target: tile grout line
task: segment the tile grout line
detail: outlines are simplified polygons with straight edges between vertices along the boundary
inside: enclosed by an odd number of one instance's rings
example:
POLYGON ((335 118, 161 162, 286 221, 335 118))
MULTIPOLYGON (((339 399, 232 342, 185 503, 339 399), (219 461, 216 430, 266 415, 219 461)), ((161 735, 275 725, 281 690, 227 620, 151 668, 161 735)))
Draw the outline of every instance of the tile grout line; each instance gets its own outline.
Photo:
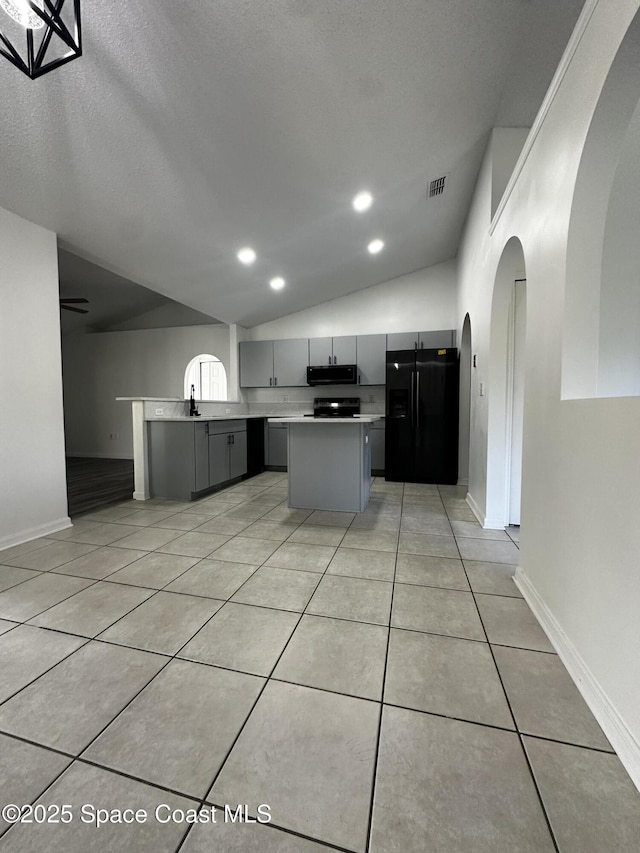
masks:
MULTIPOLYGON (((389 609, 389 616, 387 630, 387 637, 379 706, 379 713, 375 747, 373 761, 373 768, 371 782, 371 790, 368 819, 365 840, 365 853, 369 853, 371 845, 373 832, 373 819, 376 791, 383 718, 385 692, 391 633, 391 629, 395 588, 395 581, 397 570, 398 551, 400 532, 398 530, 394 566, 394 570, 389 609)), ((404 499, 404 486, 402 500, 404 499)))
MULTIPOLYGON (((487 641, 487 645, 496 671, 498 676, 509 711, 513 721, 515 730, 526 765, 535 790, 540 807, 556 853, 560 853, 559 847, 541 793, 525 748, 522 736, 519 730, 517 721, 503 681, 502 675, 497 663, 476 598, 475 594, 472 589, 473 600, 480 622, 487 641)), ((467 571, 462 560, 463 569, 469 583, 467 571)), ((461 553, 460 557, 462 561, 461 553)))

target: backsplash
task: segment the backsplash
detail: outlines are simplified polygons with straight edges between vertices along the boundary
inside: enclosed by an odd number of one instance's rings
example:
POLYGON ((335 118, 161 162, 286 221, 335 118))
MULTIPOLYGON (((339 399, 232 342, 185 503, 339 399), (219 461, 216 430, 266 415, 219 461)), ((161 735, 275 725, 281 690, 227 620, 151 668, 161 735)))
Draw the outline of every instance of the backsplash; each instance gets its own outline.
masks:
MULTIPOLYGON (((354 386, 347 388, 343 386, 325 386, 321 388, 302 387, 284 388, 245 389, 245 402, 214 401, 196 401, 199 413, 204 417, 216 417, 249 415, 268 416, 300 415, 312 412, 314 397, 359 397, 361 401, 361 414, 383 414, 385 409, 385 386, 354 386)), ((148 400, 144 402, 144 416, 146 420, 186 417, 189 413, 189 400, 179 401, 172 400, 148 400)))
POLYGON ((313 398, 322 396, 339 398, 352 397, 359 397, 361 401, 361 413, 366 414, 382 414, 385 409, 385 386, 355 386, 290 387, 272 388, 259 388, 243 389, 251 413, 262 413, 263 411, 294 414, 312 412, 313 398))

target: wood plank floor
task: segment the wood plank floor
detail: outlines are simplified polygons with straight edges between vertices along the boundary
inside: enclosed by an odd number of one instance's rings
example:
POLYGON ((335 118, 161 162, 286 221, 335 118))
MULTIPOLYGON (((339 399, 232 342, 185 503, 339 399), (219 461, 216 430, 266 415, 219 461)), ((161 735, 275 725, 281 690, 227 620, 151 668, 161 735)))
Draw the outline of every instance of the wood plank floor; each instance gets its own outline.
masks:
POLYGON ((129 459, 106 459, 100 458, 66 457, 66 464, 68 508, 70 517, 75 517, 116 502, 131 499, 134 487, 133 461, 129 459))

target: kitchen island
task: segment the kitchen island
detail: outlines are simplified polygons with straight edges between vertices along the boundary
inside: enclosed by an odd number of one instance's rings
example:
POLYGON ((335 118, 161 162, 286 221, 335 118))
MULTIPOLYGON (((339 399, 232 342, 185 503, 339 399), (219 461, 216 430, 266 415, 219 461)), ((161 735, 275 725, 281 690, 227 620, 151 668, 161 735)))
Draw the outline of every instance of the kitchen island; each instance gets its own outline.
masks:
POLYGON ((369 502, 371 476, 370 425, 382 416, 362 415, 363 416, 322 418, 306 417, 269 418, 269 423, 286 423, 288 427, 288 503, 291 508, 300 508, 354 512, 363 512, 369 502))

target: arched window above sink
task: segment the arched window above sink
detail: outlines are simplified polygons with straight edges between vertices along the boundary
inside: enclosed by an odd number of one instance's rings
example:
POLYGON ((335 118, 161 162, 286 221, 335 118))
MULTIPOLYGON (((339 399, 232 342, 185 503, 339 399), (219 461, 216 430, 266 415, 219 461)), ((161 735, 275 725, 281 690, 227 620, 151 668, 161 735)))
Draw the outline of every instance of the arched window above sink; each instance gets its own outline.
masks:
POLYGON ((215 356, 210 354, 200 354, 190 361, 185 371, 184 390, 185 400, 190 397, 192 384, 195 389, 194 397, 199 400, 227 400, 227 377, 225 368, 221 361, 215 356))

